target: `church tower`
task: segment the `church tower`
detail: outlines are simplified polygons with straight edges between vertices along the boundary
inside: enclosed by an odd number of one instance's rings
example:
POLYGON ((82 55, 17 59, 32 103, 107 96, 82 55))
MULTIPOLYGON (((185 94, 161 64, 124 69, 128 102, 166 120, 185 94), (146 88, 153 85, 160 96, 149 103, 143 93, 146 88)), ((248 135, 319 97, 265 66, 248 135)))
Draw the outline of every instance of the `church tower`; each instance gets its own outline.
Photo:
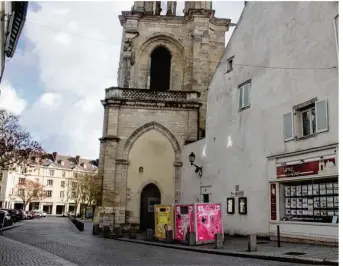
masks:
POLYGON ((99 176, 103 182, 102 206, 116 209, 116 221, 122 224, 126 223, 139 225, 141 229, 153 228, 153 204, 170 204, 179 201, 182 165, 180 156, 183 146, 203 137, 206 124, 207 87, 225 48, 225 33, 229 28, 230 20, 216 18, 211 1, 185 2, 184 16, 176 16, 176 1, 167 1, 166 15, 162 15, 161 1, 135 1, 131 11, 123 11, 119 18, 123 28, 120 61, 118 71, 118 87, 107 88, 103 102, 104 110, 103 136, 100 140, 100 155, 99 176))

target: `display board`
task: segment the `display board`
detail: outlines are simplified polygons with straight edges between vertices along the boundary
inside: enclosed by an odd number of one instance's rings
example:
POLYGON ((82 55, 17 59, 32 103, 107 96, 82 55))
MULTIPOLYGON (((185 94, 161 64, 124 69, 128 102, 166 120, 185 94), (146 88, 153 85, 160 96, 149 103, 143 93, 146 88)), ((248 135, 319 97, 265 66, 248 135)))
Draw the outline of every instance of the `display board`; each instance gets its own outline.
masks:
POLYGON ((338 180, 323 180, 307 182, 297 182, 290 184, 284 184, 285 194, 285 215, 289 220, 298 221, 317 222, 330 223, 339 216, 339 202, 338 180))

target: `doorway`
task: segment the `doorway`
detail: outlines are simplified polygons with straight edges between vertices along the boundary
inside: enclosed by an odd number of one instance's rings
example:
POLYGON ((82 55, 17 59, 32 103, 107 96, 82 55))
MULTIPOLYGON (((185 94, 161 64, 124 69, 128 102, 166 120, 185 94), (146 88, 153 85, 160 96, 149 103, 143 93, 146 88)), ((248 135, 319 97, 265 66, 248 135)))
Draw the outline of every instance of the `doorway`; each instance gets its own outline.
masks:
POLYGON ((154 205, 156 204, 160 204, 161 202, 161 194, 158 188, 155 184, 150 183, 144 187, 141 193, 140 220, 140 230, 144 231, 148 229, 154 229, 154 205))
POLYGON ((171 60, 171 54, 168 49, 162 46, 159 46, 152 51, 151 58, 150 81, 150 88, 151 90, 160 91, 168 91, 170 86, 170 82, 171 60))

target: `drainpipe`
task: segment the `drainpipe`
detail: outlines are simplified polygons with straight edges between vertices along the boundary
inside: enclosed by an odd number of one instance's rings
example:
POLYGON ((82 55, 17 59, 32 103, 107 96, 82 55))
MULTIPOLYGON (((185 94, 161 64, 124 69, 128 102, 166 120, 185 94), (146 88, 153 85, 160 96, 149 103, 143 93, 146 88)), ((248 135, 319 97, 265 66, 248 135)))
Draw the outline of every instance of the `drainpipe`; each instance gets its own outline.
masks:
MULTIPOLYGON (((5 1, 1 1, 0 4, 0 14, 1 18, 0 33, 0 41, 1 45, 0 52, 0 65, 1 69, 0 70, 0 84, 1 82, 4 71, 5 63, 5 53, 4 49, 5 41, 5 22, 6 18, 5 5, 6 4, 5 1)), ((1 95, 1 90, 0 93, 1 95)))

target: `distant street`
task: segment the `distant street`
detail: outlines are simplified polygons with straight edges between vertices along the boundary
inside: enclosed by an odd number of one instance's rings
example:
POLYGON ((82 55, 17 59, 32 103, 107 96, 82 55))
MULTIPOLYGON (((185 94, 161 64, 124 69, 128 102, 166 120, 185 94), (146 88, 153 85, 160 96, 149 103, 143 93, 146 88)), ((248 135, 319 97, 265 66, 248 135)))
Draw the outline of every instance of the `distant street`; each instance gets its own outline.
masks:
POLYGON ((150 246, 121 242, 97 237, 91 235, 91 223, 86 223, 85 228, 85 232, 78 232, 76 228, 71 224, 67 218, 47 218, 20 222, 21 226, 5 232, 0 237, 0 266, 48 266, 57 265, 64 266, 83 265, 87 266, 124 265, 228 265, 294 265, 296 264, 240 258, 214 255, 168 249, 150 246))

